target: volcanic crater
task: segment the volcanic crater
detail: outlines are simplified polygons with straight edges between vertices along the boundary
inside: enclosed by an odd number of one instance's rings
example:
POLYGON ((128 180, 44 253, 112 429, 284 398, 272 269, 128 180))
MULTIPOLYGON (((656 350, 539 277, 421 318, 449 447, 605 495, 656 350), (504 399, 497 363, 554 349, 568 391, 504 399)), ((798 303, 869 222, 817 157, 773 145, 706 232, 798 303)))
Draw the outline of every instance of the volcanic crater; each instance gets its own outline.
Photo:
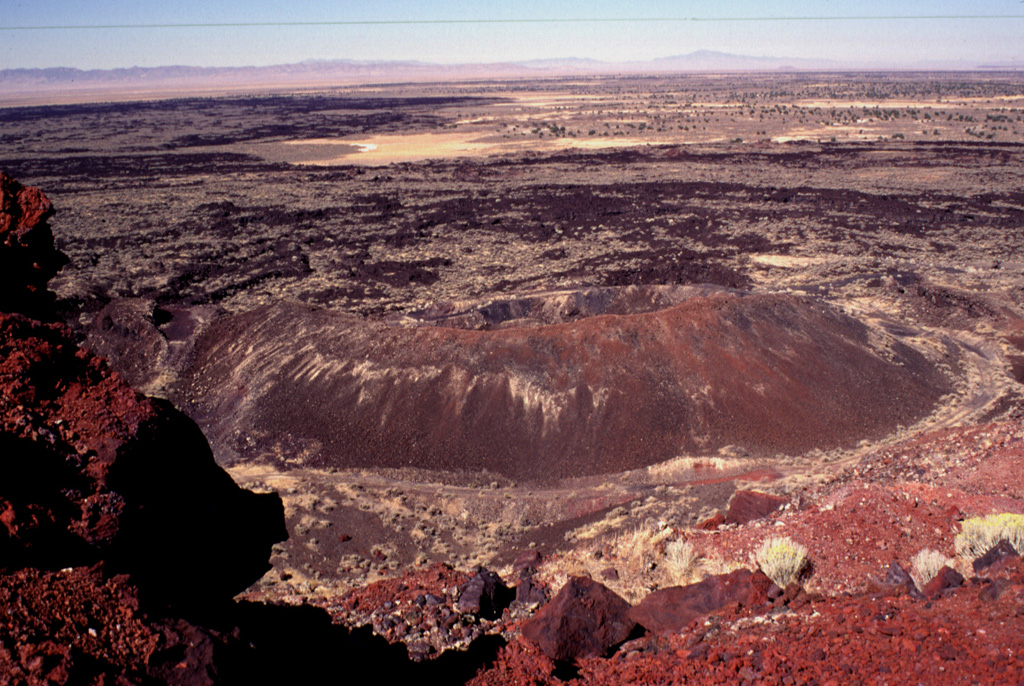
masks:
POLYGON ((886 436, 927 416, 954 381, 921 351, 816 299, 784 294, 756 294, 704 285, 576 289, 488 301, 439 305, 390 319, 369 320, 326 309, 286 302, 215 320, 197 340, 194 360, 176 385, 176 396, 202 424, 223 461, 273 454, 286 444, 290 461, 308 467, 367 467, 486 473, 537 483, 634 470, 681 456, 714 455, 731 446, 754 458, 847 447, 886 436))

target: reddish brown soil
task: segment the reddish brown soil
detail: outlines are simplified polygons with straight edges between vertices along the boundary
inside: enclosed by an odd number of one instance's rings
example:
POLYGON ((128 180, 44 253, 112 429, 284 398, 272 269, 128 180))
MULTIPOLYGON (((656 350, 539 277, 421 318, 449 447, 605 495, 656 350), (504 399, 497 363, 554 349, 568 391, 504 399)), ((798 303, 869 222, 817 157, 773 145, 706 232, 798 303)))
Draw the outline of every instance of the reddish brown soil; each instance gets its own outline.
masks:
POLYGON ((861 595, 820 598, 773 609, 733 607, 694 623, 680 634, 631 642, 609 659, 588 658, 562 671, 534 646, 521 639, 503 650, 494 665, 470 682, 473 686, 521 684, 746 684, 828 685, 855 684, 1016 684, 1024 680, 1024 666, 1019 658, 1024 642, 1019 630, 1024 613, 1024 564, 1018 561, 988 578, 980 579, 934 600, 916 599, 910 596, 861 595))

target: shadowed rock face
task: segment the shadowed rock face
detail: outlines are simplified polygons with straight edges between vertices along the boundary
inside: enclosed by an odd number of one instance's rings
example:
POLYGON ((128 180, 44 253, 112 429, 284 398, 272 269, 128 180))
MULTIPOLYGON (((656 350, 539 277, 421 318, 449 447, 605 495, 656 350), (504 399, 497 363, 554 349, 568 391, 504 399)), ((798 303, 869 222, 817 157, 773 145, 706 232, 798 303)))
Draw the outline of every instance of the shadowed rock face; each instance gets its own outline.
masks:
POLYGON ((38 318, 49 318, 55 296, 46 289, 47 282, 67 263, 67 257, 55 248, 53 236, 47 221, 54 212, 52 204, 38 188, 24 186, 4 173, 0 172, 0 311, 19 312, 38 318))
POLYGON ((542 651, 552 659, 566 663, 582 657, 602 655, 612 647, 626 640, 635 627, 635 622, 629 615, 631 605, 605 586, 586 577, 570 577, 559 593, 522 627, 523 636, 539 645, 542 651))
POLYGON ((190 603, 229 598, 258 579, 269 567, 270 545, 286 537, 281 503, 277 495, 259 495, 240 489, 214 461, 208 445, 195 423, 166 402, 140 397, 94 356, 77 348, 65 326, 37 322, 21 315, 0 313, 0 558, 4 567, 35 566, 47 568, 87 565, 103 560, 116 570, 128 572, 150 598, 190 603))
POLYGON ((0 263, 4 287, 0 299, 0 568, 42 567, 51 569, 105 563, 110 570, 129 573, 146 599, 166 604, 201 604, 213 600, 226 601, 258 579, 269 567, 270 546, 286 537, 282 505, 277 495, 259 495, 240 489, 214 461, 209 446, 195 423, 167 402, 145 398, 132 389, 98 357, 76 346, 67 327, 27 316, 48 317, 53 300, 45 285, 64 257, 54 249, 46 219, 53 209, 39 189, 25 188, 0 173, 0 263))
POLYGON ((194 363, 178 388, 178 400, 191 405, 220 459, 228 461, 280 447, 313 465, 407 467, 437 470, 486 470, 515 478, 538 480, 616 472, 652 464, 684 454, 710 454, 730 444, 764 455, 831 448, 881 436, 928 413, 951 384, 920 354, 815 301, 782 295, 748 295, 719 289, 683 288, 665 292, 618 294, 609 303, 647 302, 639 308, 593 305, 593 316, 551 324, 562 306, 508 302, 499 313, 455 312, 461 326, 505 326, 487 331, 438 326, 448 314, 432 312, 421 321, 377 322, 294 304, 282 304, 219 320, 200 337, 194 363), (519 318, 530 325, 509 325, 519 318))

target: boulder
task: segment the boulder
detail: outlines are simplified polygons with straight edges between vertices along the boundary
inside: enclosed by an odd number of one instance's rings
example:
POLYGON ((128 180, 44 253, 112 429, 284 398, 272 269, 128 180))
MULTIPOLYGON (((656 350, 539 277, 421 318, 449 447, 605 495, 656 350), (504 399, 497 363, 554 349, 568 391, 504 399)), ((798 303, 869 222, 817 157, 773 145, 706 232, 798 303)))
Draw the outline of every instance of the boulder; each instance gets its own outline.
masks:
POLYGON ((1000 541, 982 556, 974 560, 972 565, 975 573, 979 573, 983 570, 987 569, 1006 558, 1019 557, 1019 554, 1007 540, 1004 539, 1000 541))
POLYGON ((943 566, 935 576, 926 584, 922 590, 923 595, 930 598, 935 597, 950 589, 960 587, 964 582, 964 577, 948 566, 943 566))
POLYGON ((676 632, 684 628, 692 621, 732 603, 739 603, 745 606, 763 605, 769 602, 768 593, 773 584, 762 572, 739 569, 727 574, 711 576, 695 584, 665 588, 652 593, 630 611, 629 618, 653 633, 676 632))
POLYGON ((556 661, 569 662, 580 658, 605 655, 612 647, 624 642, 632 632, 636 624, 629 616, 630 604, 605 586, 587 577, 571 577, 556 596, 532 618, 522 625, 522 635, 537 644, 546 655, 556 661))
POLYGON ((40 319, 52 318, 55 297, 46 287, 47 283, 67 262, 67 256, 55 248, 53 236, 47 220, 55 213, 52 204, 39 189, 25 186, 0 171, 0 311, 22 313, 40 319))
POLYGON ((742 525, 754 520, 764 518, 779 510, 789 502, 787 498, 759 492, 744 490, 740 490, 735 492, 730 501, 728 509, 724 517, 724 523, 742 525))
POLYGON ((725 515, 718 511, 716 514, 699 524, 697 528, 707 531, 712 531, 717 529, 725 523, 725 515))
POLYGON ((542 561, 542 556, 537 550, 533 549, 525 551, 519 555, 513 563, 513 572, 521 579, 529 578, 535 574, 542 561))
POLYGON ((527 578, 520 582, 515 589, 515 600, 520 603, 528 605, 538 605, 547 601, 547 594, 545 588, 531 578, 527 578))
POLYGON ((882 579, 870 578, 868 582, 867 591, 872 594, 883 596, 896 596, 907 594, 916 597, 923 597, 909 573, 897 562, 893 562, 888 566, 886 574, 882 579))
POLYGON ((490 619, 494 619, 501 615, 502 611, 510 604, 516 594, 505 585, 500 576, 489 570, 481 568, 460 590, 460 595, 455 608, 463 614, 471 614, 490 619))

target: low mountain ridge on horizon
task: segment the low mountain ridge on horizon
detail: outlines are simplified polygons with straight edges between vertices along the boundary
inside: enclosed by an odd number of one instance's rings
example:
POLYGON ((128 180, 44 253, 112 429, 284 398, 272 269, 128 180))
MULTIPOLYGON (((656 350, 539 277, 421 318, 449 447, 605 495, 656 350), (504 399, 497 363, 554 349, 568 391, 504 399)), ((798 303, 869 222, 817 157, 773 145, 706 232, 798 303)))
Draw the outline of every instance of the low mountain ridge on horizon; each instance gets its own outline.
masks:
POLYGON ((483 63, 442 64, 413 60, 362 60, 342 59, 326 60, 312 59, 294 63, 264 66, 214 67, 180 65, 102 69, 81 69, 70 67, 0 69, 0 85, 13 93, 17 89, 35 91, 56 87, 69 88, 116 86, 134 84, 159 85, 181 85, 185 81, 193 85, 238 85, 246 83, 279 83, 341 80, 356 81, 364 79, 389 80, 534 76, 667 73, 674 72, 784 71, 834 71, 868 69, 906 70, 910 69, 969 70, 983 67, 962 62, 937 62, 915 65, 889 66, 818 59, 741 55, 703 49, 688 53, 635 61, 604 61, 591 58, 569 57, 483 63))

